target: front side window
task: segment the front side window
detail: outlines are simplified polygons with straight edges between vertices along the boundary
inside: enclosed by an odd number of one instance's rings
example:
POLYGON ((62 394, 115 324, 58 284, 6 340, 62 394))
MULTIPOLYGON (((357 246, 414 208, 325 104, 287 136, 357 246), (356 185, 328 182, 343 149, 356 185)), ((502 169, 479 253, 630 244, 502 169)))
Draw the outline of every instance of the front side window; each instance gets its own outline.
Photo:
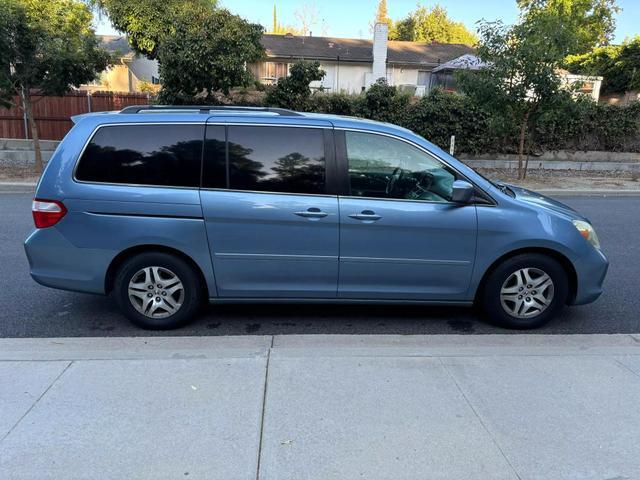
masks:
POLYGON ((204 130, 204 125, 158 125, 129 125, 107 126, 99 128, 87 146, 79 162, 76 173, 76 179, 83 181, 120 184, 191 187, 198 188, 200 181, 200 168, 204 130))
POLYGON ((447 202, 451 200, 453 182, 456 178, 453 170, 438 160, 404 141, 376 134, 345 131, 351 195, 356 196, 379 198, 418 200, 441 202, 447 202))
POLYGON ((322 129, 312 128, 281 127, 228 126, 229 189, 308 194, 325 194, 325 167, 324 134, 322 129))

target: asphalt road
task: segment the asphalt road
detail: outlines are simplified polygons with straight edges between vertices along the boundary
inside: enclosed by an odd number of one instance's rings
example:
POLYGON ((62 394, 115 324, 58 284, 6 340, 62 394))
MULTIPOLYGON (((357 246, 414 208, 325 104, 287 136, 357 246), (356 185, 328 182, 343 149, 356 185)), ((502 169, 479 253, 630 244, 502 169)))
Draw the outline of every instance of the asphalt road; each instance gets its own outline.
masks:
MULTIPOLYGON (((472 309, 413 306, 389 306, 237 305, 212 306, 190 326, 176 331, 146 332, 131 325, 120 315, 110 298, 54 290, 37 285, 30 277, 22 243, 33 227, 30 209, 31 193, 0 193, 0 337, 124 336, 175 335, 368 334, 386 334, 515 333, 488 325, 472 309)), ((595 304, 566 308, 561 317, 534 333, 562 334, 573 333, 640 333, 640 294, 638 277, 640 273, 640 197, 564 197, 560 199, 586 214, 595 225, 605 252, 611 263, 603 295, 595 304)))

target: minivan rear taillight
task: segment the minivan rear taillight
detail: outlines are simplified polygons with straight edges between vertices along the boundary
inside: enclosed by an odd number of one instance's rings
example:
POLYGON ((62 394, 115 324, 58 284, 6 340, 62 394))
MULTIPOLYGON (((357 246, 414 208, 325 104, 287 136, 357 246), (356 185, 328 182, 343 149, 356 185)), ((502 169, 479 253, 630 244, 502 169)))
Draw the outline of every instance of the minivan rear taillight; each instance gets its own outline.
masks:
POLYGON ((34 198, 32 205, 32 212, 36 228, 45 228, 53 226, 63 218, 67 212, 67 210, 61 201, 49 200, 34 198))

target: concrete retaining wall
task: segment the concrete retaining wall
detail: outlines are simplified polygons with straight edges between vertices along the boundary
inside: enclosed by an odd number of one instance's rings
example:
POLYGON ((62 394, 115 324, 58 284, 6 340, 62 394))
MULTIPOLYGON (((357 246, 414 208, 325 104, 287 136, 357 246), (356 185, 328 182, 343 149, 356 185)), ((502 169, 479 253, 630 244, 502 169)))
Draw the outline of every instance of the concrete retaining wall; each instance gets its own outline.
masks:
MULTIPOLYGON (((549 151, 537 156, 530 156, 530 165, 538 161, 560 161, 583 162, 597 162, 640 163, 640 153, 636 152, 620 152, 598 151, 549 151)), ((485 154, 472 156, 463 154, 458 157, 462 159, 514 161, 518 161, 518 155, 508 154, 485 154)))
MULTIPOLYGON (((13 166, 26 167, 35 164, 35 154, 33 148, 33 141, 21 139, 0 139, 0 165, 7 166, 13 166)), ((41 140, 40 144, 42 152, 43 161, 46 162, 50 159, 55 149, 60 142, 48 140, 41 140)))
MULTIPOLYGON (((550 151, 538 156, 529 158, 529 169, 597 171, 640 172, 640 153, 632 152, 580 151, 550 151)), ((518 168, 518 155, 487 154, 483 155, 469 156, 463 155, 459 158, 468 165, 474 168, 493 168, 514 170, 518 168)))
MULTIPOLYGON (((551 161, 535 159, 529 159, 529 170, 564 170, 587 171, 633 172, 640 173, 640 162, 623 162, 601 161, 551 161)), ((498 169, 517 170, 518 166, 517 160, 479 159, 462 159, 464 163, 473 168, 485 168, 498 169)))
MULTIPOLYGON (((640 153, 632 152, 579 151, 575 152, 563 151, 556 151, 529 158, 529 169, 597 171, 640 172, 640 153)), ((21 166, 31 166, 35 160, 32 140, 0 139, 0 165, 21 166)), ((517 169, 518 163, 517 155, 508 155, 488 154, 472 156, 462 155, 458 158, 468 165, 475 168, 517 169)), ((44 162, 48 161, 56 147, 61 142, 46 140, 40 141, 44 162)))

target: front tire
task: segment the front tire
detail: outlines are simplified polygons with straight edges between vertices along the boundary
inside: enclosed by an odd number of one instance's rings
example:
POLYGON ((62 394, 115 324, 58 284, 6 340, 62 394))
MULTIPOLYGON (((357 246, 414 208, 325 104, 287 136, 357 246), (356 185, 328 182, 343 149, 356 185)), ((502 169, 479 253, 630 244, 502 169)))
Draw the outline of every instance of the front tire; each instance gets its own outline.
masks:
POLYGON ((503 327, 515 329, 531 329, 541 327, 557 316, 565 304, 569 293, 568 277, 561 264, 547 255, 530 253, 518 255, 504 261, 495 268, 485 280, 479 300, 489 322, 503 327))
POLYGON ((202 287, 198 275, 190 265, 182 259, 174 255, 158 252, 148 252, 131 257, 122 264, 115 278, 113 294, 118 305, 125 316, 134 324, 145 329, 172 329, 181 327, 189 323, 197 313, 202 301, 202 287))

